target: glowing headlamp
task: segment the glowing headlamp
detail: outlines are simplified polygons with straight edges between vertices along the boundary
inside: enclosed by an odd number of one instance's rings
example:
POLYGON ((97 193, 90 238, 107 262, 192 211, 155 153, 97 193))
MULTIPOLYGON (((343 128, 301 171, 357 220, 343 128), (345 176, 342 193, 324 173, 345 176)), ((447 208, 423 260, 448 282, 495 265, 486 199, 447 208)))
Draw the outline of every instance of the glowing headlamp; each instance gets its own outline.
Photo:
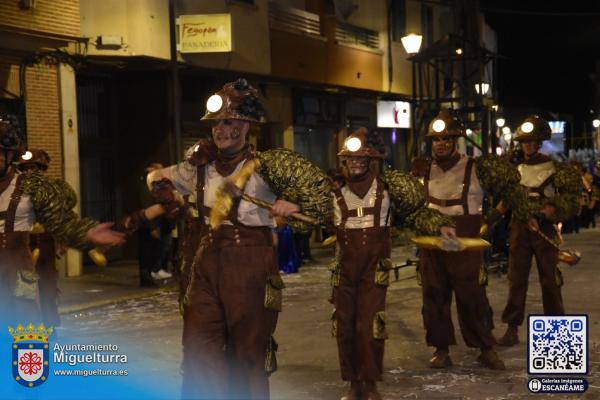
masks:
POLYGON ((438 133, 442 132, 446 128, 446 124, 443 120, 439 119, 434 121, 432 127, 433 131, 438 133))
POLYGON ((206 107, 208 111, 213 113, 218 111, 222 108, 223 104, 223 100, 221 96, 217 94, 213 94, 215 95, 210 96, 208 100, 207 99, 206 107))
POLYGON ((32 159, 33 155, 31 151, 27 151, 20 157, 24 160, 27 161, 32 159))
POLYGON ((354 152, 359 150, 362 146, 361 140, 359 138, 353 137, 354 138, 349 138, 346 142, 346 147, 349 151, 354 152))
POLYGON ((534 127, 533 123, 529 122, 526 122, 522 124, 521 127, 522 132, 527 133, 529 133, 533 131, 534 127))

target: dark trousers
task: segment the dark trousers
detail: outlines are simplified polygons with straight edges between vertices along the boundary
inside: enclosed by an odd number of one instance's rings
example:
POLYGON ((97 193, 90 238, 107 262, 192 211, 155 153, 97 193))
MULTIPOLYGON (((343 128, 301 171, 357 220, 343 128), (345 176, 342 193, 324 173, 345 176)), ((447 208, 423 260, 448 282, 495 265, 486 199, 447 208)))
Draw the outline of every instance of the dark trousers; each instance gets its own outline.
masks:
POLYGON ((375 284, 375 275, 380 261, 390 255, 391 243, 388 229, 382 228, 370 228, 365 230, 361 229, 347 229, 338 231, 338 242, 340 246, 340 283, 334 290, 335 319, 337 326, 336 332, 339 358, 342 379, 348 381, 365 380, 380 381, 383 370, 384 339, 374 337, 374 324, 377 324, 376 314, 384 311, 387 286, 375 284))
MULTIPOLYGON (((530 269, 533 257, 535 257, 542 291, 543 306, 545 314, 561 315, 565 312, 561 293, 562 277, 558 268, 558 250, 536 233, 530 230, 526 224, 514 221, 511 230, 510 248, 508 274, 509 286, 509 293, 507 303, 502 316, 502 321, 515 326, 521 325, 524 319, 524 315, 530 269)), ((540 230, 549 237, 556 237, 556 232, 551 222, 545 221, 540 224, 540 230)))
POLYGON ((140 275, 140 279, 142 282, 147 281, 152 281, 151 272, 158 272, 160 269, 161 245, 160 240, 153 238, 151 234, 151 228, 144 228, 146 227, 138 229, 138 256, 140 275))
POLYGON ((267 349, 276 326, 277 312, 266 308, 264 303, 267 278, 279 273, 270 229, 257 231, 255 236, 252 232, 235 231, 230 227, 221 227, 217 233, 221 237, 205 236, 207 245, 195 262, 189 301, 184 305, 183 360, 183 398, 222 399, 236 398, 245 399, 269 399, 269 387, 265 364, 267 349))
MULTIPOLYGON (((492 310, 489 304, 484 285, 480 284, 479 276, 482 265, 482 252, 446 252, 435 250, 422 250, 420 260, 420 269, 423 297, 423 307, 422 311, 426 333, 426 341, 428 345, 443 348, 456 344, 451 314, 452 292, 456 295, 457 312, 462 335, 467 346, 472 347, 490 347, 496 343, 491 331, 493 327, 492 310)), ((479 235, 480 216, 474 215, 454 217, 457 227, 457 235, 464 237, 475 237, 479 235)))

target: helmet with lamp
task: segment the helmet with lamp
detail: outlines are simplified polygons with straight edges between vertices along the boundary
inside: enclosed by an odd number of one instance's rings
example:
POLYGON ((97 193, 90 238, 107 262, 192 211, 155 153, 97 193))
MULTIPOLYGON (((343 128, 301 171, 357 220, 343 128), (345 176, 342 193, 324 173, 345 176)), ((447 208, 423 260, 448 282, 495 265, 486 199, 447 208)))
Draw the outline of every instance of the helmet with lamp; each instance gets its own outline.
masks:
POLYGON ((45 171, 47 170, 50 162, 50 158, 47 152, 41 149, 29 149, 22 154, 18 161, 18 165, 19 169, 24 170, 31 166, 37 166, 40 170, 45 171))
POLYGON ((370 158, 383 159, 384 155, 376 147, 377 143, 374 143, 378 138, 375 133, 369 134, 367 128, 361 127, 346 138, 342 148, 338 154, 338 156, 345 158, 350 157, 366 157, 370 158))
POLYGON ((551 138, 551 129, 548 122, 536 115, 530 115, 519 125, 513 139, 516 141, 543 141, 551 138))
POLYGON ((435 138, 436 137, 462 137, 466 136, 466 131, 463 125, 459 119, 451 115, 448 110, 441 110, 438 114, 430 123, 428 129, 427 137, 435 138))
POLYGON ((226 83, 221 90, 209 97, 206 104, 206 112, 201 120, 223 120, 228 119, 239 120, 257 123, 265 122, 266 112, 261 100, 258 95, 258 91, 253 87, 244 79, 242 77, 234 82, 226 83))

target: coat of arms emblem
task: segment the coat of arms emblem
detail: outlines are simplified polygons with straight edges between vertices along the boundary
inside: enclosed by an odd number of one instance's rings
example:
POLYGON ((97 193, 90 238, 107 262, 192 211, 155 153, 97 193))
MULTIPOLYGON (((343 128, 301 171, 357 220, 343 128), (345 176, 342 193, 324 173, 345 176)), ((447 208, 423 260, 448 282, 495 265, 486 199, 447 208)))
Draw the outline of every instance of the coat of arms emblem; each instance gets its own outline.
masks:
POLYGON ((53 331, 52 327, 46 328, 42 323, 37 327, 30 323, 26 328, 19 324, 16 329, 9 327, 9 332, 13 336, 12 351, 12 371, 14 379, 23 386, 30 387, 36 387, 43 383, 47 380, 49 373, 49 344, 48 339, 53 331))

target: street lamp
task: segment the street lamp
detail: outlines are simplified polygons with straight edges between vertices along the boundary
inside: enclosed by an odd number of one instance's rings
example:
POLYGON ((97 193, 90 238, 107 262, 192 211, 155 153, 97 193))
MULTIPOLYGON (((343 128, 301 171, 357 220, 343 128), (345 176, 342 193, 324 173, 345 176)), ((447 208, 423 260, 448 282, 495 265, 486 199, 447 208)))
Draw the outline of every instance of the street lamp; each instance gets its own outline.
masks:
POLYGON ((500 128, 502 128, 505 124, 506 120, 503 118, 500 118, 496 119, 496 125, 500 128))
POLYGON ((592 122, 593 127, 595 128, 599 128, 600 126, 600 120, 598 119, 594 119, 592 122))
POLYGON ((511 132, 510 127, 506 126, 502 128, 502 132, 504 135, 512 133, 511 132))
POLYGON ((419 52, 422 42, 423 36, 413 33, 411 33, 401 38, 401 41, 405 50, 408 55, 413 55, 419 52))
MULTIPOLYGON (((412 107, 411 114, 413 144, 416 143, 417 147, 417 154, 420 154, 420 147, 418 141, 416 129, 416 114, 417 116, 416 108, 417 104, 416 93, 417 89, 416 82, 416 65, 414 60, 411 56, 412 76, 412 107)), ((413 33, 411 33, 401 38, 401 41, 405 50, 408 55, 413 56, 419 52, 422 42, 423 36, 413 33)), ((408 150, 412 152, 412 148, 408 150)), ((414 154, 410 154, 411 157, 414 154)))
POLYGON ((489 90, 490 84, 485 82, 483 82, 475 84, 475 89, 477 93, 477 94, 486 95, 489 90))

